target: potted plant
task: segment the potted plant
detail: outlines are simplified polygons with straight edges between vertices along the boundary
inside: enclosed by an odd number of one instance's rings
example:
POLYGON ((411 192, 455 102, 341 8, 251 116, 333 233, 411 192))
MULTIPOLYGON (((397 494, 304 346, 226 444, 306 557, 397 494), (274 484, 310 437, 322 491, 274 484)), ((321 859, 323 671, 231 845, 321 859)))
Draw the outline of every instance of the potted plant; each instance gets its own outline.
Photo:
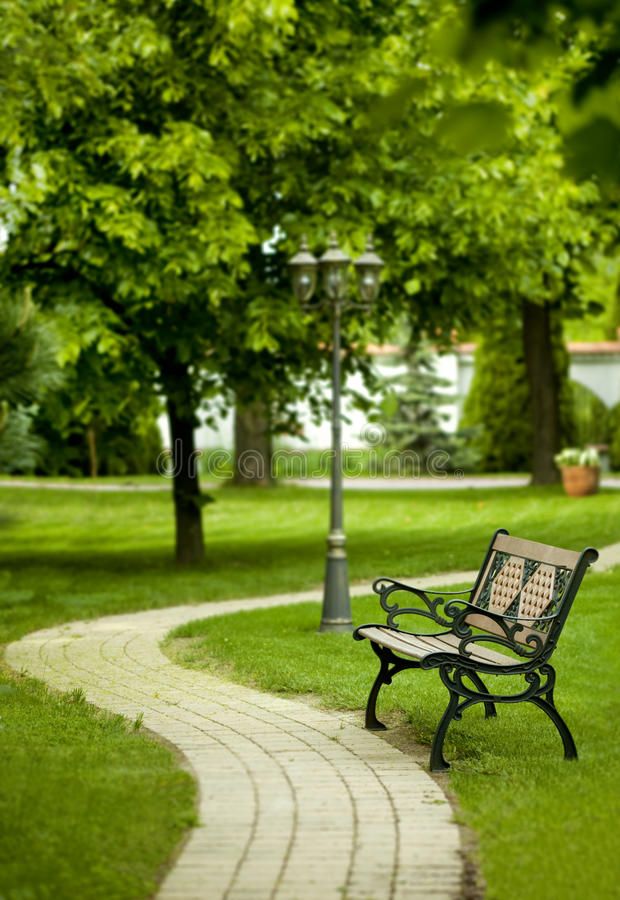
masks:
POLYGON ((567 495, 576 497, 594 494, 599 490, 600 460, 597 450, 592 447, 583 449, 577 448, 566 448, 554 457, 556 464, 560 469, 564 488, 567 495))

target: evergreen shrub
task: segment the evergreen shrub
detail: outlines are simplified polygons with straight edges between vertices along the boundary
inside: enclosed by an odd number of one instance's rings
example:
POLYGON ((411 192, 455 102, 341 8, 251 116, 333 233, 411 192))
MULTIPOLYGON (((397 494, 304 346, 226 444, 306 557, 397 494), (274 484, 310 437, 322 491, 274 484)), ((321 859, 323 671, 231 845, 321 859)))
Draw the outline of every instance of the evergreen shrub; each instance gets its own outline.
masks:
POLYGON ((607 444, 610 437, 610 411, 604 402, 589 388, 577 382, 571 381, 570 386, 573 401, 574 431, 571 444, 582 446, 607 444))
MULTIPOLYGON (((476 350, 474 375, 470 390, 465 401, 460 427, 472 430, 472 445, 479 457, 481 470, 485 472, 529 471, 533 432, 530 391, 527 375, 520 323, 499 320, 488 327, 480 339, 476 350)), ((560 426, 563 444, 573 442, 574 422, 573 394, 568 379, 569 356, 563 342, 560 324, 558 320, 554 324, 554 360, 560 387, 560 426)))
POLYGON ((615 471, 620 471, 620 403, 618 403, 608 412, 609 456, 610 468, 615 471))

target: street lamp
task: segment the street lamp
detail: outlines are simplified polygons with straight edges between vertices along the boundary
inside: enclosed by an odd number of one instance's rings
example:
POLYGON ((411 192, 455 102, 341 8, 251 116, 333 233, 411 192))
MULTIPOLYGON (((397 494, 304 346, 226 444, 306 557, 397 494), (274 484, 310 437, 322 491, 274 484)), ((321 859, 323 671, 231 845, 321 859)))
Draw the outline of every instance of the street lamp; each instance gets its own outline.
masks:
POLYGON ((352 301, 348 292, 348 279, 350 260, 339 247, 336 237, 332 232, 328 248, 318 261, 310 252, 306 238, 303 238, 300 250, 290 261, 295 296, 302 305, 307 305, 315 292, 319 267, 322 275, 323 289, 331 312, 332 326, 332 460, 330 490, 330 525, 328 537, 322 614, 320 632, 350 632, 352 628, 345 535, 343 525, 342 446, 341 435, 341 344, 340 323, 343 310, 349 307, 367 307, 377 298, 383 262, 373 249, 372 238, 368 238, 365 253, 354 262, 361 301, 352 301))

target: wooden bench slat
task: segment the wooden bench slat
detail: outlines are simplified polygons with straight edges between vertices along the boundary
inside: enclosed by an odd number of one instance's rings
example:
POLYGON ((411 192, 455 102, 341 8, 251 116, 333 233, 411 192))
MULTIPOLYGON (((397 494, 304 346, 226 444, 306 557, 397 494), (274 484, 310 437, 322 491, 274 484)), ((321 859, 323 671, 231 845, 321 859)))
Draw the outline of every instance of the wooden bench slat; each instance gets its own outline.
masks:
MULTIPOLYGON (((461 639, 455 635, 448 633, 441 635, 427 635, 421 634, 411 635, 408 633, 404 632, 399 635, 403 640, 407 641, 408 637, 412 637, 417 641, 428 647, 430 652, 454 652, 458 653, 458 647, 461 639)), ((492 662, 501 665, 506 664, 507 657, 489 648, 474 643, 468 647, 469 653, 466 657, 487 663, 492 662)))
POLYGON ((498 534, 494 542, 493 549, 556 566, 562 566, 572 569, 576 566, 580 556, 579 552, 564 549, 504 534, 498 534))
MULTIPOLYGON (((379 626, 371 626, 359 629, 359 633, 373 642, 397 652, 415 659, 422 659, 434 653, 445 652, 458 656, 458 644, 460 639, 452 635, 439 636, 427 635, 414 635, 404 632, 398 632, 379 626)), ((520 664, 518 660, 479 645, 470 645, 471 657, 477 661, 503 666, 520 664)))

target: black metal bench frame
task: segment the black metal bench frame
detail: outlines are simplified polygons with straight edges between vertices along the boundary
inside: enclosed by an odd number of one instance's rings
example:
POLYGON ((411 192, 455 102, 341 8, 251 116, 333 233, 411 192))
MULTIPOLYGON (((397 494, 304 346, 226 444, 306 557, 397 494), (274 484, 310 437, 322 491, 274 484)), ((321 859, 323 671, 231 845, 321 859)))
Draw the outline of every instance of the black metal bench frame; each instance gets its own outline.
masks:
POLYGON ((465 591, 439 592, 422 589, 387 578, 378 578, 372 586, 387 614, 387 624, 360 625, 353 634, 356 640, 368 639, 380 662, 380 669, 368 696, 365 727, 373 731, 386 729, 376 716, 376 703, 381 686, 390 684, 395 675, 406 669, 436 669, 449 694, 448 704, 435 733, 430 756, 431 771, 442 771, 450 768, 442 753, 445 736, 452 719, 459 720, 466 709, 483 702, 486 718, 496 715, 495 703, 529 702, 543 710, 555 725, 562 739, 565 759, 577 759, 577 751, 571 732, 555 705, 554 693, 556 674, 549 662, 585 572, 598 559, 598 551, 589 547, 580 553, 510 536, 504 528, 495 532, 473 587, 465 591), (483 674, 524 676, 525 688, 516 694, 488 691, 482 678, 483 674), (424 616, 447 630, 430 633, 401 631, 396 619, 404 615, 424 616), (397 591, 413 594, 424 603, 424 607, 401 607, 391 598, 397 591), (514 657, 495 652, 488 644, 497 644, 513 653, 514 657))

